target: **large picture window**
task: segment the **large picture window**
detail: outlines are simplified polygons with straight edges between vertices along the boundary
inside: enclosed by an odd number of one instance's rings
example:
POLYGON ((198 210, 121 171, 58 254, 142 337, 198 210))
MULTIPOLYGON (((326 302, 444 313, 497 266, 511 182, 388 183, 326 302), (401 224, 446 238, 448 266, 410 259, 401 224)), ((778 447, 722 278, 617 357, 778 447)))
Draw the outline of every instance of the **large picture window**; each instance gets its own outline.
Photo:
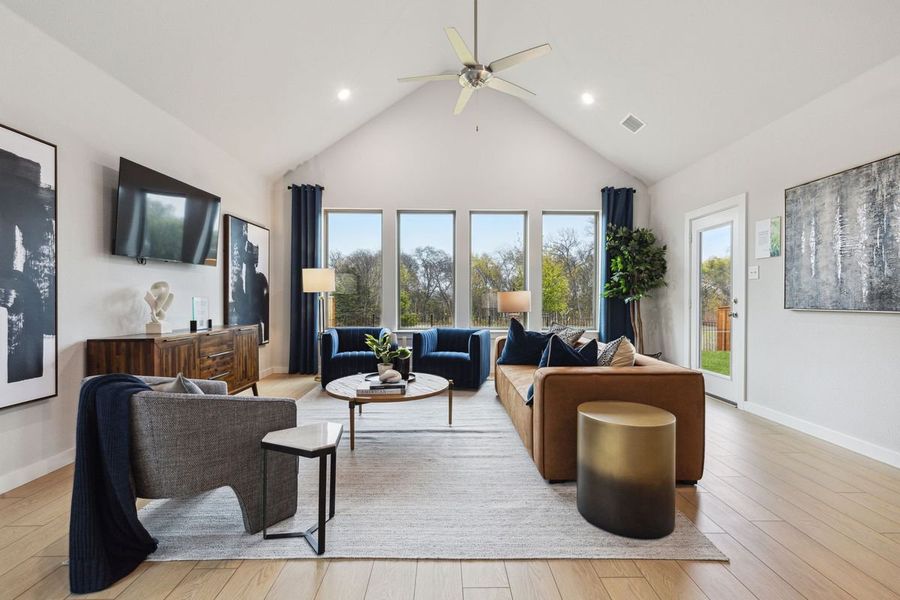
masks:
POLYGON ((597 284, 598 274, 597 259, 598 239, 598 213, 544 213, 542 227, 542 327, 547 328, 554 323, 594 330, 597 326, 597 284))
POLYGON ((330 326, 375 326, 381 324, 382 276, 382 216, 380 212, 346 211, 326 211, 325 225, 326 265, 336 270, 336 291, 331 295, 330 326))
POLYGON ((426 212, 402 211, 398 213, 399 295, 400 328, 412 329, 436 326, 450 326, 454 325, 455 212, 426 212))
POLYGON ((507 316, 497 312, 497 291, 507 291, 524 290, 526 282, 526 253, 525 248, 526 214, 521 212, 471 212, 470 284, 471 294, 471 323, 472 327, 504 328, 507 322, 507 316))

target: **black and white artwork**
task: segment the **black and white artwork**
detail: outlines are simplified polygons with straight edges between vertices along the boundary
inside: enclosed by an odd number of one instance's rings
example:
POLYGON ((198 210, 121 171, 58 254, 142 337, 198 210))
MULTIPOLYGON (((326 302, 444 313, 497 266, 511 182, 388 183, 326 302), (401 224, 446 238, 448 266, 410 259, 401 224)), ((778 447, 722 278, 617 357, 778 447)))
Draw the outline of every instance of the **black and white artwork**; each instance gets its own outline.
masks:
POLYGON ((785 309, 872 311, 900 311, 900 154, 785 190, 785 309))
POLYGON ((0 358, 0 408, 53 396, 57 394, 56 241, 56 146, 0 125, 0 358))
POLYGON ((255 324, 259 325, 259 338, 261 345, 269 342, 269 230, 233 215, 225 215, 226 246, 227 250, 226 265, 225 307, 226 323, 230 325, 240 325, 255 324))

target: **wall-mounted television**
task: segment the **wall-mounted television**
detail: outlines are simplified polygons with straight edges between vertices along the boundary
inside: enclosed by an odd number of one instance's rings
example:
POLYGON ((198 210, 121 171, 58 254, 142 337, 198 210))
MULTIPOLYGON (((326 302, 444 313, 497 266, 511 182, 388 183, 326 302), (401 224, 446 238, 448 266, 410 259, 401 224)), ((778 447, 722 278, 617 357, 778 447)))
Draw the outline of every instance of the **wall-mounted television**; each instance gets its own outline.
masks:
POLYGON ((121 157, 120 164, 113 254, 135 258, 141 261, 147 259, 215 266, 217 261, 220 203, 219 197, 121 157))

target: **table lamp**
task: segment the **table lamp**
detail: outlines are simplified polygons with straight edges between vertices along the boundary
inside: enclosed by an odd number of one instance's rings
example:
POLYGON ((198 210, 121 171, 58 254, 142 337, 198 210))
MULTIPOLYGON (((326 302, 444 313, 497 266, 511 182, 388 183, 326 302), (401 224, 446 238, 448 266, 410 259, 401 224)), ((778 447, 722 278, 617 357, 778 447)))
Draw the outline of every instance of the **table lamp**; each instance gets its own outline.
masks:
POLYGON ((321 380, 321 342, 323 333, 327 323, 326 314, 326 305, 325 296, 327 293, 334 292, 336 288, 335 271, 333 268, 303 268, 302 273, 303 293, 314 293, 318 294, 318 302, 319 306, 318 317, 317 337, 318 351, 317 372, 316 381, 321 380))
POLYGON ((521 316, 527 314, 531 309, 531 296, 530 291, 523 290, 521 291, 505 291, 497 292, 497 306, 498 312, 511 314, 510 316, 517 314, 521 316))

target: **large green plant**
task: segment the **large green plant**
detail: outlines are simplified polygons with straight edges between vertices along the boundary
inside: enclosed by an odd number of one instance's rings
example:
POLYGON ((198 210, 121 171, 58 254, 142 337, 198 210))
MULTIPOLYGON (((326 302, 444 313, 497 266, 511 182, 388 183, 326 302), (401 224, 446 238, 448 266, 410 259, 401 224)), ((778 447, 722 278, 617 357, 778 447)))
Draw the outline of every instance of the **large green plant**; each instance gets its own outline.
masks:
POLYGON ((411 352, 408 348, 402 347, 396 349, 392 348, 392 338, 389 333, 385 333, 381 338, 377 338, 369 334, 365 334, 365 343, 374 353, 379 362, 383 364, 391 363, 396 358, 407 359, 411 357, 411 352))
POLYGON ((603 290, 603 297, 622 299, 629 308, 630 319, 634 330, 636 350, 640 353, 644 351, 643 328, 641 312, 641 300, 649 296, 651 291, 667 284, 664 279, 667 268, 665 255, 667 246, 657 246, 655 236, 650 229, 642 228, 632 230, 627 227, 610 226, 606 238, 606 249, 611 275, 603 290))

